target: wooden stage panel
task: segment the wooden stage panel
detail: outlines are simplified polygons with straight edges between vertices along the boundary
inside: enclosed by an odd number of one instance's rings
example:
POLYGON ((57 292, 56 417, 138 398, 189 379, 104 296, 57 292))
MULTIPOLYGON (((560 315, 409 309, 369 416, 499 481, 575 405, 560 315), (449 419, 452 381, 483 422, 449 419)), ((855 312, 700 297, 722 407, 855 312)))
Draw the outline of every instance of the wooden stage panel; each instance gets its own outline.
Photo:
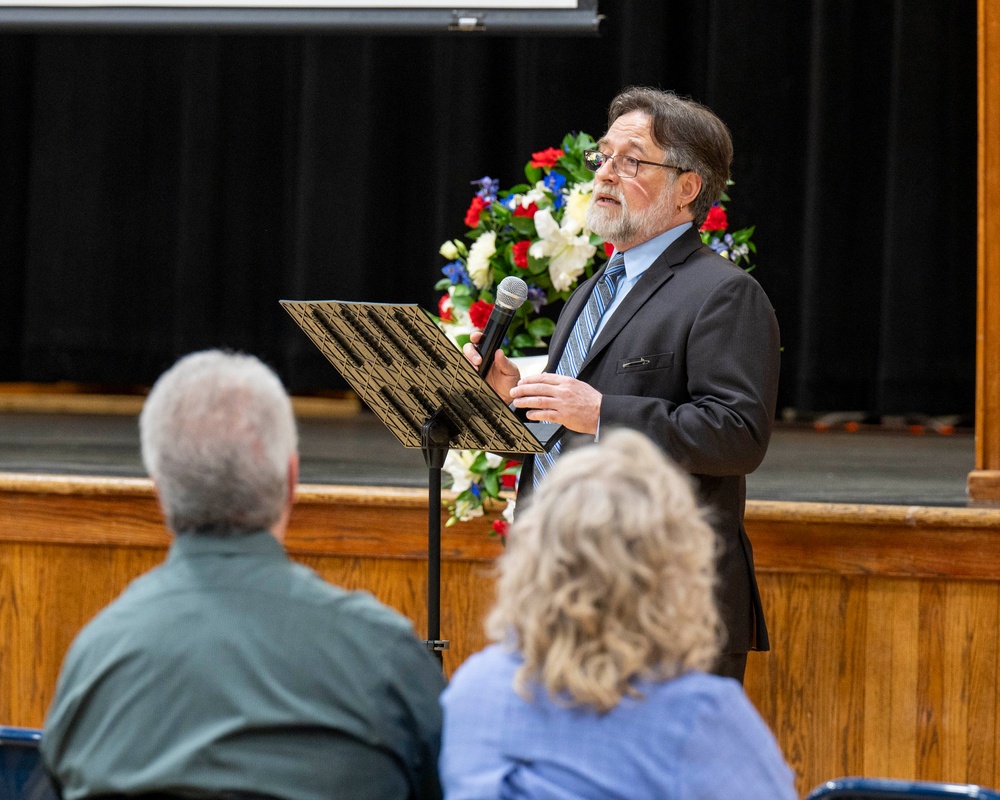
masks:
POLYGON ((998 614, 1000 587, 996 582, 888 578, 869 576, 797 575, 766 572, 760 579, 774 650, 749 656, 747 692, 775 733, 798 777, 801 793, 829 778, 846 774, 974 783, 1000 787, 997 753, 997 717, 998 614))
POLYGON ((7 724, 40 726, 54 690, 55 682, 65 651, 80 628, 119 593, 130 580, 161 562, 164 552, 155 549, 114 546, 81 547, 56 543, 2 542, 0 546, 0 641, 4 642, 0 662, 0 718, 7 724))
MULTIPOLYGON (((758 502, 748 503, 747 519, 774 650, 749 655, 747 692, 775 733, 796 774, 801 795, 826 779, 847 774, 969 782, 1000 788, 997 674, 1000 656, 1000 510, 758 502)), ((41 726, 64 652, 78 629, 137 576, 161 562, 169 542, 149 482, 141 479, 93 479, 0 474, 0 723, 41 726)), ((367 590, 411 618, 421 639, 426 635, 426 490, 303 485, 300 489, 286 544, 291 555, 337 585, 367 590)), ((492 600, 491 562, 502 551, 484 519, 442 529, 442 635, 453 643, 443 662, 448 673, 486 643, 481 623, 492 600)))

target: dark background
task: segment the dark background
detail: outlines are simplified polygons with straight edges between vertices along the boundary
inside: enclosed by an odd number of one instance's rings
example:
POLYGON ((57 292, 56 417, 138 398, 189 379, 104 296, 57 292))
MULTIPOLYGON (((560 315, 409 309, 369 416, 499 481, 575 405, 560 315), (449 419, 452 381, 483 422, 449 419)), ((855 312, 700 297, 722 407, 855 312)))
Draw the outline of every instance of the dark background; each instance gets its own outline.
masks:
POLYGON ((531 152, 558 144, 568 130, 603 134, 607 103, 622 86, 638 82, 673 89, 710 105, 731 127, 736 147, 729 214, 732 227, 756 224, 757 276, 776 308, 785 345, 779 406, 810 412, 860 410, 873 417, 910 412, 970 415, 974 404, 976 248, 976 8, 972 0, 819 0, 797 3, 726 0, 601 0, 601 37, 484 37, 477 34, 426 36, 62 33, 0 33, 0 381, 70 381, 114 387, 147 385, 179 355, 203 347, 228 346, 261 355, 297 393, 347 386, 279 306, 279 298, 413 302, 434 309, 442 241, 462 235, 472 181, 488 173, 506 187, 518 182, 531 152))

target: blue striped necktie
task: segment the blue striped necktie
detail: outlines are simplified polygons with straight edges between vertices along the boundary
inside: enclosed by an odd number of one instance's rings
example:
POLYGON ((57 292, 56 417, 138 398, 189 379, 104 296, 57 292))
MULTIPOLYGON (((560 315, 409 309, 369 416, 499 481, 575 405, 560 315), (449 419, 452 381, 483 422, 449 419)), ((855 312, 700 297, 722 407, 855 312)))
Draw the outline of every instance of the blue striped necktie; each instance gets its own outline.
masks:
MULTIPOLYGON (((556 374, 576 377, 588 353, 598 326, 604 313, 612 301, 625 270, 624 255, 617 252, 608 265, 602 277, 596 284, 586 306, 577 319, 571 332, 556 369, 556 374)), ((537 487, 539 483, 558 456, 561 446, 561 440, 556 442, 550 451, 535 456, 533 472, 533 486, 537 487)))

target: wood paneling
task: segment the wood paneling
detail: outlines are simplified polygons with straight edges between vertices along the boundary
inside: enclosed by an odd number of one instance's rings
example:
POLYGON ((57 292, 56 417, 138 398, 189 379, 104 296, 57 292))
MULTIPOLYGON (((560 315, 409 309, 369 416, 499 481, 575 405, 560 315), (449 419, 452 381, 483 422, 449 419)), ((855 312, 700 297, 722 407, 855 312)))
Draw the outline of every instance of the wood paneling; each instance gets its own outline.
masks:
MULTIPOLYGON (((796 773, 800 794, 836 775, 861 775, 971 782, 1000 788, 997 674, 1000 664, 1000 509, 961 509, 750 502, 746 517, 774 650, 749 655, 747 693, 771 727, 796 773)), ((0 724, 41 725, 64 653, 76 631, 135 577, 161 561, 169 543, 148 481, 73 479, 0 474, 0 724)), ((286 543, 291 555, 335 584, 369 591, 413 620, 418 636, 426 636, 426 493, 418 490, 301 486, 286 543)), ((442 530, 442 636, 453 642, 443 661, 448 674, 486 642, 481 623, 492 600, 491 565, 501 549, 484 519, 442 530)))
POLYGON ((760 579, 774 650, 750 655, 746 691, 771 726, 796 773, 801 793, 834 776, 859 775, 974 783, 994 787, 1000 786, 997 750, 998 583, 992 582, 766 573, 760 579))
MULTIPOLYGON (((0 474, 0 724, 41 725, 62 659, 75 633, 133 579, 162 561, 170 542, 149 480, 0 474)), ((316 570, 325 580, 352 589, 364 589, 411 619, 420 638, 427 635, 427 492, 418 490, 300 485, 285 546, 292 557, 316 570)), ((486 519, 441 530, 441 637, 452 643, 442 658, 448 674, 486 642, 481 623, 493 595, 488 573, 501 548, 486 519)))

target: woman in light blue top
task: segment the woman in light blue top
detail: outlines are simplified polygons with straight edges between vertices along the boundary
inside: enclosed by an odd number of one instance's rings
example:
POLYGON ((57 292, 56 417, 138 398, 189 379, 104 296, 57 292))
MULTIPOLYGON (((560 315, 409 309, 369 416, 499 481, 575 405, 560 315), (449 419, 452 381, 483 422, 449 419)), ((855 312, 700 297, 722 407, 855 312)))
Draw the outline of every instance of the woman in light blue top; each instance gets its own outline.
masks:
POLYGON ((496 643, 471 658, 458 670, 442 697, 445 716, 440 769, 446 800, 528 799, 535 800, 674 800, 796 800, 794 778, 774 738, 736 681, 707 674, 720 650, 719 619, 713 596, 716 537, 696 502, 688 478, 642 433, 620 430, 603 435, 600 443, 575 450, 559 459, 509 533, 507 548, 499 562, 498 599, 487 621, 487 631, 496 643))

